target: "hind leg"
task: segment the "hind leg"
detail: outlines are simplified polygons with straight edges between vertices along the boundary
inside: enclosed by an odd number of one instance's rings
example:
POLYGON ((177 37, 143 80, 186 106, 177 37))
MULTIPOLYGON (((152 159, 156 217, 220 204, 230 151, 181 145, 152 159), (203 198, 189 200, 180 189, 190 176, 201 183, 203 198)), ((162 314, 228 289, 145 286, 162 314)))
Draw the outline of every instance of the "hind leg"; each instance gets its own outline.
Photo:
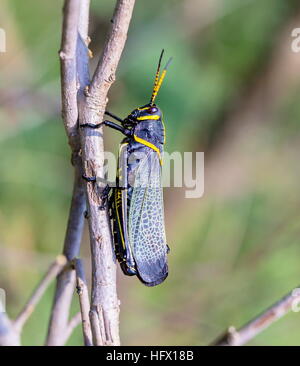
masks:
POLYGON ((105 210, 108 206, 109 208, 109 194, 112 188, 112 187, 107 184, 103 190, 100 196, 102 203, 100 207, 98 208, 101 210, 105 210))

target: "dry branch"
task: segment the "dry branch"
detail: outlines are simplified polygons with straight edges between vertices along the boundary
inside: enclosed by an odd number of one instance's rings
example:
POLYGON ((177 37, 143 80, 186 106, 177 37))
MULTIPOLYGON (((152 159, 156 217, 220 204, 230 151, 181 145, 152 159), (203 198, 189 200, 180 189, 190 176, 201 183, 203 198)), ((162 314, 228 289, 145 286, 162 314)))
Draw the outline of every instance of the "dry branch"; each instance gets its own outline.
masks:
MULTIPOLYGON (((72 267, 68 266, 65 270, 61 272, 57 278, 57 281, 54 298, 46 343, 48 345, 63 345, 64 333, 68 324, 69 315, 71 303, 73 297, 75 285, 75 274, 72 267)), ((75 166, 75 176, 72 200, 66 234, 63 253, 69 261, 79 255, 80 247, 84 221, 85 200, 85 196, 82 183, 81 170, 78 162, 75 166)))
MULTIPOLYGON (((27 302, 24 307, 16 318, 15 321, 11 321, 5 313, 0 313, 0 346, 16 346, 20 345, 20 336, 24 325, 31 315, 35 308, 35 307, 47 289, 49 285, 56 276, 66 267, 67 261, 66 257, 60 254, 56 259, 50 266, 47 272, 32 294, 27 302)), ((78 315, 77 318, 75 317, 71 320, 64 332, 61 336, 65 343, 78 321, 78 315)))
MULTIPOLYGON (((78 286, 80 290, 80 298, 81 312, 68 321, 75 280, 74 272, 70 266, 61 271, 67 261, 71 261, 79 254, 83 225, 83 213, 85 209, 84 192, 81 177, 82 173, 103 176, 103 167, 104 161, 102 132, 82 131, 79 137, 78 128, 78 115, 80 123, 94 123, 102 120, 107 100, 107 93, 114 79, 117 66, 126 41, 128 28, 135 0, 117 0, 113 19, 113 24, 100 60, 91 83, 89 77, 89 54, 88 46, 89 0, 65 0, 61 49, 60 54, 61 67, 62 115, 67 136, 72 152, 72 162, 75 168, 74 188, 63 252, 64 256, 59 256, 36 289, 13 324, 3 313, 0 318, 0 344, 20 344, 19 336, 23 326, 52 279, 62 272, 58 277, 51 317, 48 330, 47 345, 63 345, 82 317, 85 340, 85 344, 91 344, 91 334, 88 315, 89 307, 88 293, 80 262, 76 262, 78 286)), ((92 306, 90 310, 94 341, 96 345, 119 345, 119 303, 116 291, 116 269, 111 237, 109 218, 107 212, 100 211, 99 187, 86 184, 86 194, 90 216, 89 223, 92 257, 92 306)))
MULTIPOLYGON (((89 17, 89 0, 65 0, 62 42, 60 54, 61 64, 62 96, 62 113, 66 131, 72 151, 78 180, 74 187, 74 193, 78 188, 81 172, 81 155, 84 163, 83 170, 86 175, 91 174, 102 176, 104 159, 102 135, 98 132, 82 131, 80 143, 78 137, 77 119, 79 114, 79 123, 93 122, 102 120, 106 103, 108 89, 113 82, 115 73, 125 42, 128 28, 135 0, 121 0, 117 1, 112 28, 105 46, 103 55, 99 62, 90 86, 89 69, 88 31, 89 17), (79 155, 80 145, 82 150, 79 155)), ((91 242, 93 280, 92 285, 92 298, 91 319, 97 319, 96 323, 92 321, 96 340, 96 328, 100 328, 102 341, 98 341, 94 344, 119 344, 119 303, 116 291, 116 276, 115 259, 112 247, 109 219, 106 212, 99 211, 100 200, 98 187, 88 184, 86 188, 89 216, 89 223, 91 242)), ((57 344, 59 336, 66 324, 71 300, 72 274, 68 273, 61 276, 58 280, 52 315, 49 328, 47 344, 57 344)), ((72 214, 73 210, 71 207, 69 223, 71 230, 67 230, 67 235, 73 232, 76 242, 81 238, 82 225, 72 225, 72 214)), ((65 244, 64 252, 70 261, 79 254, 79 244, 76 250, 72 250, 72 256, 67 254, 69 246, 65 244)), ((78 212, 77 221, 81 221, 83 216, 78 212)), ((79 211, 83 211, 82 197, 79 211)), ((66 240, 73 249, 72 241, 66 240)))
POLYGON ((74 262, 76 274, 76 287, 79 298, 80 307, 81 311, 82 327, 84 342, 85 346, 91 346, 93 345, 92 341, 92 337, 90 321, 89 317, 90 305, 88 290, 85 277, 83 265, 81 259, 75 259, 74 262))
MULTIPOLYGON (((72 200, 64 244, 63 253, 67 258, 70 261, 79 255, 84 222, 85 200, 85 196, 81 177, 82 173, 82 167, 80 153, 80 143, 78 131, 78 118, 77 95, 78 83, 77 62, 78 26, 81 10, 85 13, 86 4, 90 1, 82 0, 65 0, 62 32, 61 49, 59 53, 61 68, 61 83, 62 115, 65 128, 68 139, 72 152, 72 164, 74 165, 75 173, 72 200)), ((48 345, 64 345, 64 334, 68 325, 69 313, 75 285, 75 273, 70 266, 66 271, 62 272, 58 278, 57 281, 46 343, 48 345)))
POLYGON ((80 14, 80 0, 66 0, 64 5, 63 14, 62 36, 61 47, 59 53, 61 69, 61 87, 62 109, 62 115, 65 128, 72 151, 73 152, 79 151, 80 147, 77 125, 78 116, 77 101, 77 75, 76 56, 78 32, 78 25, 80 14))
POLYGON ((248 342, 273 323, 288 313, 295 305, 295 309, 299 311, 300 309, 298 309, 300 300, 300 291, 293 290, 288 294, 259 315, 255 318, 239 329, 237 330, 232 325, 225 333, 225 334, 218 338, 212 345, 219 346, 239 346, 244 344, 248 342))
POLYGON ((81 323, 81 313, 79 312, 71 318, 65 330, 63 335, 61 337, 63 346, 65 344, 75 328, 81 323))
MULTIPOLYGON (((24 325, 31 315, 35 308, 35 307, 43 295, 54 278, 65 269, 68 268, 67 262, 67 258, 60 254, 50 266, 47 272, 36 288, 23 308, 17 317, 15 321, 11 321, 5 313, 0 313, 0 346, 16 346, 20 345, 20 338, 24 325)), ((63 345, 65 343, 75 327, 79 324, 81 317, 80 312, 70 320, 60 337, 63 345)))
MULTIPOLYGON (((102 188, 92 183, 86 183, 86 191, 89 216, 89 227, 92 258, 92 283, 91 312, 90 316, 93 335, 95 345, 119 345, 119 302, 116 289, 116 271, 115 256, 113 250, 109 219, 107 211, 98 210, 101 203, 100 195, 102 188)), ((128 29, 135 1, 131 0, 118 0, 116 6, 112 21, 112 26, 105 45, 103 54, 98 64, 90 86, 86 90, 85 94, 80 94, 79 107, 79 124, 96 123, 102 121, 107 101, 107 93, 115 78, 116 69, 125 44, 128 29)), ((81 140, 83 167, 85 175, 92 176, 104 177, 104 152, 102 130, 98 131, 87 129, 81 129, 81 140)))

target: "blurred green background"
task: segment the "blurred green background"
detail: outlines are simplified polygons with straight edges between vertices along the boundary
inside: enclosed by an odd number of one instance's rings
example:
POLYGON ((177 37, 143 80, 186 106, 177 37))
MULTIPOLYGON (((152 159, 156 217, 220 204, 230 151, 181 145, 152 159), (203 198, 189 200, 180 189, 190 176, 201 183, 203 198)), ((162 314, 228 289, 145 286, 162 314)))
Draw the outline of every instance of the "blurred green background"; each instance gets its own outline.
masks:
MULTIPOLYGON (((240 326, 300 283, 300 205, 299 190, 300 102, 300 55, 291 51, 291 31, 300 26, 300 5, 298 1, 266 0, 154 0, 137 2, 126 45, 117 74, 117 79, 109 92, 109 109, 118 115, 125 116, 135 107, 145 104, 149 99, 158 57, 162 48, 175 58, 156 102, 163 108, 167 131, 167 151, 205 151, 205 193, 201 199, 185 199, 184 188, 165 188, 165 205, 168 242, 171 248, 169 278, 157 288, 146 288, 134 278, 125 278, 118 269, 119 296, 121 301, 121 336, 123 345, 205 345, 212 341, 230 325, 240 326)), ((70 164, 70 153, 60 115, 60 89, 58 52, 60 41, 62 0, 44 1, 1 0, 0 27, 5 29, 7 37, 7 53, 0 53, 0 129, 0 286, 7 291, 7 305, 9 316, 14 317, 55 256, 61 252, 71 195, 73 173, 70 164)), ((290 313, 250 342, 251 345, 300 345, 300 314, 290 313)), ((103 44, 115 2, 106 0, 91 3, 90 46, 95 56, 92 62, 93 69, 103 44)), ((42 345, 45 338, 54 286, 47 293, 26 325, 22 339, 24 345, 42 345)), ((115 152, 121 135, 112 131, 105 131, 106 150, 115 152)), ((88 234, 85 230, 82 252, 88 273, 89 259, 88 234)), ((82 345, 81 330, 79 326, 69 340, 68 345, 82 345)), ((75 295, 73 313, 79 309, 75 295)))

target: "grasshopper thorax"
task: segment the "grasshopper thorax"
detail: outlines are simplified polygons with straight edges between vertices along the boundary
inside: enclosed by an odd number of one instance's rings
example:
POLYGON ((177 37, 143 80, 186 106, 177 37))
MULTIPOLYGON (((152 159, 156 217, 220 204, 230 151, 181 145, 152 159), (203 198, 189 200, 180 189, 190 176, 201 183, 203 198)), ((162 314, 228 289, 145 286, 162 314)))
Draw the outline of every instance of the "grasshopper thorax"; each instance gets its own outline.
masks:
POLYGON ((162 116, 162 113, 158 106, 149 104, 148 104, 141 107, 135 109, 126 117, 124 121, 127 126, 132 126, 137 124, 141 121, 150 120, 160 120, 162 116))

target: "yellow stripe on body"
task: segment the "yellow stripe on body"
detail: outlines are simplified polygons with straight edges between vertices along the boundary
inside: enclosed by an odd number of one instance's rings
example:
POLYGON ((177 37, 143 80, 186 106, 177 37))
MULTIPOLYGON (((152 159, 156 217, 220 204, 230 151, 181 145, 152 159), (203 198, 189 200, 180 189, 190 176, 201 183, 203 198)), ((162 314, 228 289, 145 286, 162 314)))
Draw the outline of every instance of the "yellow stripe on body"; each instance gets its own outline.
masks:
POLYGON ((160 151, 158 147, 157 147, 153 144, 148 141, 141 138, 136 135, 134 135, 134 139, 135 141, 140 143, 150 148, 155 151, 158 155, 160 163, 160 165, 162 165, 162 161, 160 151))
POLYGON ((145 116, 137 117, 137 120, 156 120, 160 119, 160 116, 158 115, 150 115, 145 116))
POLYGON ((115 196, 115 203, 117 216, 117 220, 119 228, 121 238, 123 249, 126 249, 125 243, 123 235, 123 228, 121 223, 120 220, 118 208, 120 207, 120 204, 119 197, 121 193, 122 195, 121 191, 117 190, 115 196), (118 193, 118 198, 117 196, 118 193))
MULTIPOLYGON (((122 191, 120 190, 116 190, 115 198, 115 202, 117 217, 117 221, 119 228, 121 238, 123 249, 126 249, 125 240, 124 241, 123 230, 123 226, 120 220, 119 211, 120 210, 118 210, 121 205, 122 208, 122 191)), ((118 170, 118 174, 119 180, 122 179, 122 171, 122 167, 119 166, 118 170)), ((120 144, 119 151, 119 156, 120 156, 122 149, 129 143, 122 143, 124 144, 120 144)))

